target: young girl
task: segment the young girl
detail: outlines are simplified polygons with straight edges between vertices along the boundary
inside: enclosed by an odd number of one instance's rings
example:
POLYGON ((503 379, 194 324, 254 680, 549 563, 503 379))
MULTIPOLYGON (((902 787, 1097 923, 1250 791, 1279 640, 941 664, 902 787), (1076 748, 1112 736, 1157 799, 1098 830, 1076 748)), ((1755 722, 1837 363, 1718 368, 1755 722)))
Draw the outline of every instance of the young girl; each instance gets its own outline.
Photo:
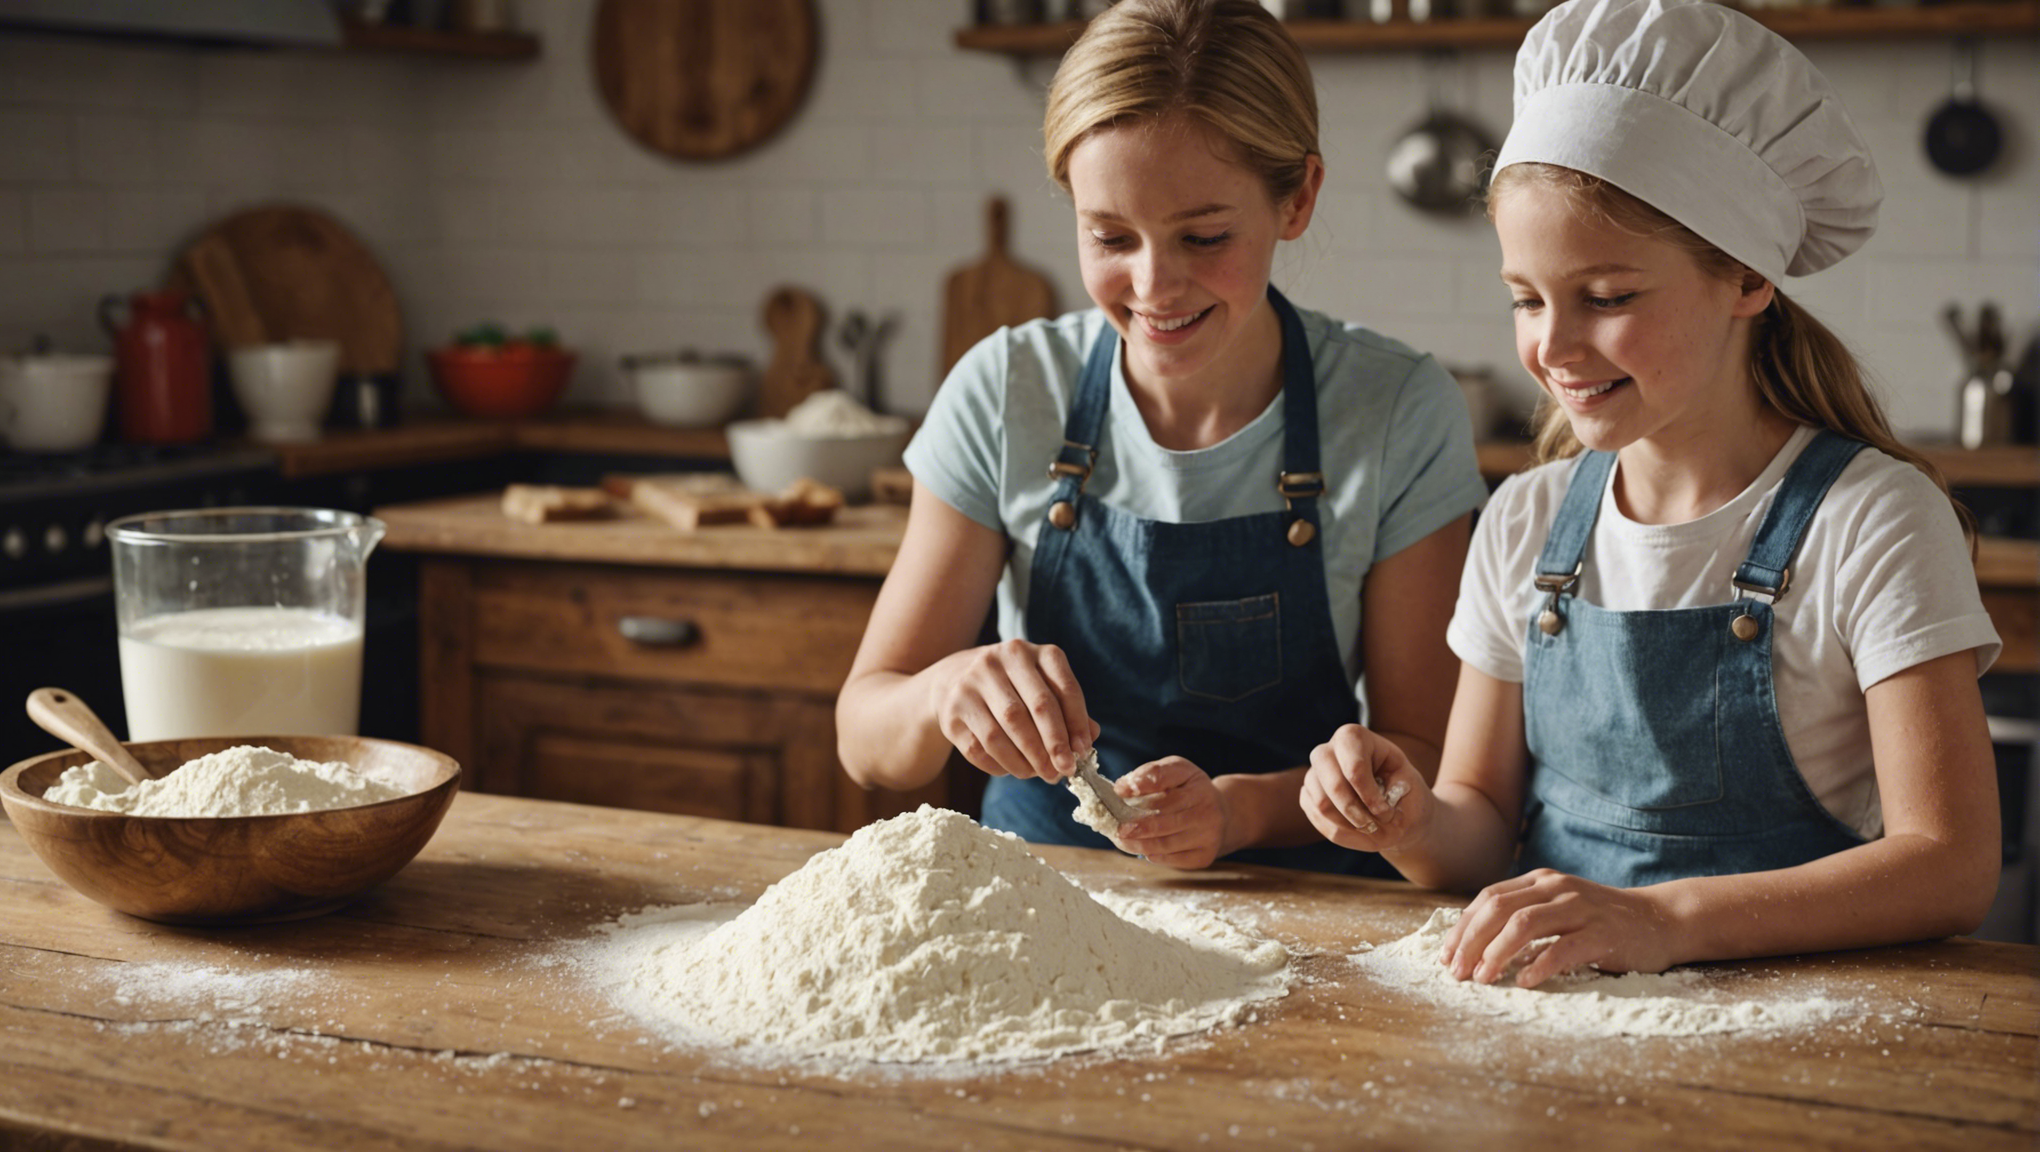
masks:
POLYGON ((1094 743, 1104 776, 1153 812, 1119 828, 1119 845, 1167 865, 1199 869, 1221 856, 1337 871, 1379 861, 1322 842, 1296 803, 1311 745, 1359 714, 1355 686, 1365 666, 1370 723, 1426 773, 1442 746, 1453 661, 1443 638, 1473 510, 1485 499, 1460 392, 1435 361, 1376 334, 1295 308, 1268 283, 1276 245, 1306 232, 1323 179, 1313 86, 1300 52, 1276 19, 1246 0, 1124 0, 1096 19, 1064 59, 1050 90, 1044 131, 1049 172, 1073 199, 1081 272, 1094 309, 993 334, 950 374, 906 457, 916 480, 907 529, 837 708, 840 759, 862 785, 913 788, 940 774, 953 747, 989 775, 983 821, 1036 841, 1109 846, 1072 817, 1075 799, 1058 783, 1094 743), (998 643, 978 639, 996 595, 998 643))
POLYGON ((1866 148, 1820 75, 1787 43, 1725 6, 1682 0, 1571 0, 1534 27, 1516 60, 1516 117, 1489 194, 1523 363, 1547 395, 1538 447, 1548 462, 1505 483, 1481 519, 1448 638, 1464 662, 1435 791, 1391 742, 1355 725, 1314 751, 1302 801, 1313 823, 1335 842, 1383 854, 1424 886, 1479 892, 1447 939, 1442 960, 1457 977, 1491 982, 1532 942, 1556 936, 1517 976, 1526 987, 1576 965, 1655 972, 1681 962, 1884 944, 1974 930, 1990 905, 1997 876, 1997 810, 1991 752, 1976 679, 1999 648, 1977 590, 1958 513, 1932 469, 1894 440, 1848 352, 1776 285, 1836 262, 1868 237, 1881 194, 1866 148))

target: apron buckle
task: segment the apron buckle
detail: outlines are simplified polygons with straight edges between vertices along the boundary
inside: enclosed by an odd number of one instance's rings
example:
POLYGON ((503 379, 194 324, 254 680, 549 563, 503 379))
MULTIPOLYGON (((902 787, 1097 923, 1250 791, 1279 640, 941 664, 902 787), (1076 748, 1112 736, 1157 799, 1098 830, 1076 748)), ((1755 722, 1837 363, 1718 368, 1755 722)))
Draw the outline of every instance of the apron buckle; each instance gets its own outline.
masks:
POLYGON ((1555 636, 1564 628, 1564 617, 1558 610, 1559 596, 1572 588, 1576 582, 1583 568, 1583 561, 1577 562, 1571 573, 1539 573, 1534 576, 1535 588, 1548 594, 1546 606, 1537 616, 1537 625, 1546 636, 1555 636))
MULTIPOLYGON (((1325 492, 1324 474, 1320 471, 1294 473, 1278 472, 1277 490, 1285 499, 1285 508, 1293 510, 1295 501, 1301 499, 1315 499, 1325 492)), ((1305 516, 1299 516, 1288 524, 1286 537, 1291 546, 1302 547, 1309 544, 1317 534, 1316 525, 1305 516)))
MULTIPOLYGON (((1736 577, 1732 579, 1736 600, 1742 600, 1745 593, 1768 596, 1773 605, 1785 594, 1791 583, 1791 569, 1782 569, 1780 579, 1776 587, 1736 577)), ((1731 634, 1738 640, 1746 643, 1755 640, 1762 630, 1761 624, 1745 607, 1744 611, 1732 618, 1730 625, 1731 634)))
MULTIPOLYGON (((1076 480, 1075 495, 1080 495, 1092 472, 1098 455, 1095 447, 1066 439, 1056 458, 1049 464, 1047 473, 1050 479, 1059 481, 1070 478, 1076 480), (1064 458, 1072 450, 1083 455, 1083 463, 1064 458)), ((1048 518, 1053 527, 1066 531, 1072 529, 1076 521, 1076 508, 1073 498, 1055 500, 1049 511, 1048 518)))

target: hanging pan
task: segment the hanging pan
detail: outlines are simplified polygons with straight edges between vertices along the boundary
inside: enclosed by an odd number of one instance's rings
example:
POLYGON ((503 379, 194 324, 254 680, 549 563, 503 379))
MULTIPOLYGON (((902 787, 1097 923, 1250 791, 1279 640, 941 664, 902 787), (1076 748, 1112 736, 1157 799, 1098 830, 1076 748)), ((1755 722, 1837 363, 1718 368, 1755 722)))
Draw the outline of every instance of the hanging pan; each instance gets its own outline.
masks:
POLYGON ((1424 64, 1427 92, 1427 114, 1392 145, 1387 158, 1387 179, 1392 189, 1407 202, 1424 211, 1445 214, 1462 214, 1477 206, 1477 198, 1485 189, 1488 169, 1495 146, 1483 130, 1469 120, 1444 108, 1438 96, 1438 60, 1427 54, 1424 64))
POLYGON ((1961 177, 1977 175, 1991 166, 2002 149, 2002 131, 1996 117, 1978 101, 1975 81, 1977 44, 1967 38, 1955 45, 1954 80, 1950 96, 1929 116, 1924 133, 1924 148, 1933 167, 1947 175, 1961 177))

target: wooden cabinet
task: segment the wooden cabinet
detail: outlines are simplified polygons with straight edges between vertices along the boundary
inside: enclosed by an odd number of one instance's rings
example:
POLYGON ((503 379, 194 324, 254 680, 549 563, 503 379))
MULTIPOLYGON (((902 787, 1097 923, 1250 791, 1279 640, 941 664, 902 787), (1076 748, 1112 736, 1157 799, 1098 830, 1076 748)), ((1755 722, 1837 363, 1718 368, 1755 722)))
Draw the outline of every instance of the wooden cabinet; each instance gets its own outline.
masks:
POLYGON ((833 708, 879 588, 879 577, 686 569, 477 556, 427 556, 420 571, 421 738, 468 765, 475 790, 804 828, 848 831, 928 802, 972 810, 976 797, 964 793, 975 773, 956 773, 912 793, 865 792, 842 771, 836 756, 833 708))

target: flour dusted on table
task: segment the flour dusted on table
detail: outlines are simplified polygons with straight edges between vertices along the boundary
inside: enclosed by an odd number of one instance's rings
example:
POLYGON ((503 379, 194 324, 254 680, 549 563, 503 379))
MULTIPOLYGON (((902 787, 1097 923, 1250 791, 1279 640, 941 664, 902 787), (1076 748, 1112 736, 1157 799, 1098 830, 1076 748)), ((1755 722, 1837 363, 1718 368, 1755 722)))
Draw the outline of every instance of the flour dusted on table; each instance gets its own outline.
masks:
POLYGON ((1748 1031, 1775 1031, 1806 1027, 1858 1011, 1853 1003, 1824 997, 1760 1000, 1727 997, 1703 971, 1676 970, 1662 974, 1605 974, 1588 969, 1557 975, 1534 989, 1514 985, 1513 969, 1493 985, 1455 979, 1439 958, 1445 937, 1462 913, 1457 909, 1437 909, 1420 929, 1391 943, 1353 957, 1353 963, 1373 979, 1474 1017, 1494 1017, 1535 1029, 1581 1037, 1650 1036, 1689 1036, 1748 1031))
POLYGON ((984 828, 960 813, 927 807, 868 826, 769 888, 753 906, 709 931, 702 908, 674 908, 624 918, 598 946, 598 964, 621 1007, 672 1040, 768 1049, 794 1057, 876 1062, 1013 1062, 1085 1050, 1146 1046, 1236 1021, 1256 1002, 1285 995, 1290 973, 1285 949, 1180 903, 1092 896, 1029 851, 1018 837, 984 828))
POLYGON ((367 778, 346 763, 306 761, 265 747, 240 745, 191 760, 167 775, 132 786, 103 762, 94 761, 67 769, 42 798, 53 803, 147 817, 223 817, 303 813, 374 803, 406 795, 402 789, 367 778))

